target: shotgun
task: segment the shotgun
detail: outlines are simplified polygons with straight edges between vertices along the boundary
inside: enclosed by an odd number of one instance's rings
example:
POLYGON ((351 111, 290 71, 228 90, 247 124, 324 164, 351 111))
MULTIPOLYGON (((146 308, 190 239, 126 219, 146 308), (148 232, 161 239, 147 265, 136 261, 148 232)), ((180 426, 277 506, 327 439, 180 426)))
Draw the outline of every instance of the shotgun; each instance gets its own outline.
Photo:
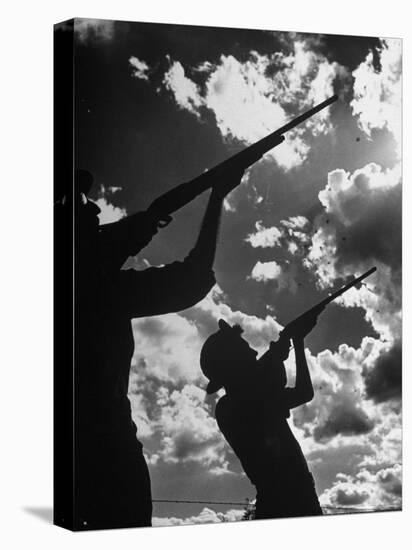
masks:
POLYGON ((194 179, 180 184, 156 199, 149 207, 148 212, 157 216, 159 220, 159 226, 167 225, 171 221, 170 214, 178 210, 191 201, 204 191, 209 188, 219 184, 215 177, 221 174, 224 178, 224 173, 234 170, 244 170, 256 162, 267 152, 284 141, 284 134, 336 101, 338 96, 334 95, 291 121, 277 130, 225 160, 194 179))
POLYGON ((377 267, 373 267, 355 279, 354 279, 349 283, 345 285, 335 292, 331 294, 323 300, 302 314, 287 325, 285 327, 280 334, 280 338, 284 338, 291 339, 299 332, 300 326, 306 322, 306 321, 318 316, 325 308, 330 303, 376 271, 377 267))

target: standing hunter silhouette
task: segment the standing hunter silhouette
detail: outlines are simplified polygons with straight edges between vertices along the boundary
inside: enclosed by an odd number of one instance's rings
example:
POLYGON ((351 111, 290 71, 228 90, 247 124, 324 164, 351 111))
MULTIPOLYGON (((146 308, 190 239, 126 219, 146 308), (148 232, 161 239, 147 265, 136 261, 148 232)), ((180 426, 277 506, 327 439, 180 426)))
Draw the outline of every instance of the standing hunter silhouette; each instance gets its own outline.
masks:
POLYGON ((292 338, 296 356, 296 382, 293 388, 286 387, 287 380, 284 362, 289 354, 291 337, 285 330, 277 342, 272 342, 269 348, 260 359, 256 359, 257 354, 242 337, 242 328, 237 325, 232 327, 223 320, 219 320, 219 330, 208 338, 202 347, 200 361, 202 371, 210 381, 206 393, 211 394, 224 387, 226 394, 217 402, 215 414, 218 425, 225 438, 239 459, 245 472, 257 489, 255 519, 318 515, 322 515, 313 480, 302 451, 287 422, 291 408, 297 407, 312 400, 314 393, 304 351, 304 337, 315 327, 317 315, 302 320, 294 329, 292 338))
MULTIPOLYGON (((150 526, 152 510, 150 478, 136 426, 132 420, 130 403, 127 396, 130 366, 134 350, 134 342, 131 322, 133 318, 176 312, 194 305, 206 295, 215 283, 213 265, 223 200, 228 193, 240 183, 244 170, 221 170, 213 175, 213 187, 195 246, 185 259, 160 267, 151 267, 142 271, 121 268, 127 258, 136 254, 148 244, 163 224, 153 211, 140 212, 113 224, 99 227, 99 207, 86 197, 94 181, 90 173, 80 170, 76 171, 74 204, 75 238, 75 321, 76 325, 75 352, 75 406, 74 410, 75 428, 75 524, 77 529, 87 529, 140 526, 150 526)), ((56 221, 70 214, 70 201, 63 199, 56 205, 56 221)), ((162 221, 169 223, 172 219, 167 215, 162 221)))

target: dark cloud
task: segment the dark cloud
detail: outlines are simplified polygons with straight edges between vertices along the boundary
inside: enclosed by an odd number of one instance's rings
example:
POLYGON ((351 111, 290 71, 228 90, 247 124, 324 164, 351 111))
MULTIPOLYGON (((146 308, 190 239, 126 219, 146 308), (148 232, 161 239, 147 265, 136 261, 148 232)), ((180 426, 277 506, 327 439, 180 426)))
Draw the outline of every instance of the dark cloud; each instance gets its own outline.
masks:
POLYGON ((350 407, 344 403, 336 407, 331 410, 329 416, 325 422, 314 429, 313 434, 316 441, 326 441, 340 434, 345 436, 365 434, 373 430, 374 424, 362 409, 350 407))
POLYGON ((385 170, 378 164, 370 163, 361 169, 355 170, 352 174, 341 169, 334 170, 328 174, 328 184, 319 194, 319 199, 326 211, 316 219, 310 252, 304 262, 308 268, 314 269, 322 286, 327 287, 339 278, 343 279, 364 272, 372 266, 377 266, 377 272, 367 281, 368 289, 354 290, 344 295, 340 303, 348 307, 361 306, 365 311, 365 317, 385 340, 391 340, 400 336, 402 233, 401 220, 402 200, 400 166, 385 170))
POLYGON ((364 503, 369 497, 368 492, 351 487, 342 487, 337 489, 333 496, 335 504, 344 506, 357 505, 364 503))
POLYGON ((396 465, 392 468, 382 470, 378 473, 377 478, 380 485, 387 493, 396 497, 402 497, 402 489, 401 470, 399 465, 396 465))
POLYGON ((401 229, 402 188, 399 182, 400 175, 397 170, 384 172, 380 166, 371 163, 351 175, 342 170, 336 170, 328 174, 328 185, 319 195, 320 200, 324 206, 326 211, 318 220, 317 224, 334 239, 337 272, 347 271, 347 266, 357 266, 380 262, 390 267, 394 271, 400 270, 402 248, 401 229))
MULTIPOLYGON (((401 200, 402 196, 401 185, 393 188, 371 191, 368 198, 369 206, 362 214, 353 226, 346 227, 341 223, 335 223, 337 234, 336 243, 337 247, 336 254, 338 258, 337 267, 339 268, 348 264, 356 266, 369 262, 372 266, 374 262, 379 261, 391 267, 394 272, 399 273, 402 255, 402 241, 401 237, 402 231, 402 204, 401 200)), ((353 197, 354 203, 347 205, 352 211, 356 210, 358 197, 353 197)), ((361 186, 362 175, 353 184, 361 186)))
POLYGON ((381 402, 401 398, 402 382, 402 344, 398 341, 387 352, 379 356, 372 370, 364 370, 365 387, 368 397, 373 399, 377 402, 381 402))
POLYGON ((205 440, 198 440, 195 434, 190 430, 185 430, 183 429, 174 436, 172 448, 171 452, 169 454, 169 458, 174 458, 180 460, 197 460, 204 455, 209 448, 217 444, 223 445, 222 438, 218 432, 215 436, 205 440))

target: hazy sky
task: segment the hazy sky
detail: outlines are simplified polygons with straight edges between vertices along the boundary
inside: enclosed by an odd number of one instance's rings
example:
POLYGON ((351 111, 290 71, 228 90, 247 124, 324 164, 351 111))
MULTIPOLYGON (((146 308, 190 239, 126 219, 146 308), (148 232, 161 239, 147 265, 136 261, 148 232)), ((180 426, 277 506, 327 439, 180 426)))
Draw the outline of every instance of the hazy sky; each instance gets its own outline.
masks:
MULTIPOLYGON (((154 499, 242 502, 256 493, 219 432, 213 416, 214 397, 205 399, 206 381, 199 369, 199 350, 206 337, 216 330, 219 317, 242 325, 248 342, 260 352, 278 335, 279 328, 339 286, 375 265, 379 269, 361 289, 353 289, 323 313, 316 328, 307 339, 307 353, 315 389, 314 401, 293 411, 290 424, 306 455, 323 506, 377 509, 401 505, 401 185, 400 156, 401 120, 401 40, 303 34, 89 20, 76 20, 76 164, 93 172, 97 181, 93 197, 102 209, 102 223, 146 208, 154 198, 174 185, 191 178, 337 92, 341 100, 286 136, 286 140, 246 173, 241 186, 231 194, 225 204, 215 266, 217 285, 200 304, 183 312, 133 321, 136 346, 130 382, 130 397, 133 413, 149 464, 154 499)), ((207 198, 206 194, 175 214, 173 223, 158 234, 130 265, 137 269, 183 259, 194 244, 207 198)), ((154 504, 154 524, 175 524, 236 519, 242 512, 241 507, 198 504, 154 504)), ((293 356, 287 363, 293 384, 293 356)))

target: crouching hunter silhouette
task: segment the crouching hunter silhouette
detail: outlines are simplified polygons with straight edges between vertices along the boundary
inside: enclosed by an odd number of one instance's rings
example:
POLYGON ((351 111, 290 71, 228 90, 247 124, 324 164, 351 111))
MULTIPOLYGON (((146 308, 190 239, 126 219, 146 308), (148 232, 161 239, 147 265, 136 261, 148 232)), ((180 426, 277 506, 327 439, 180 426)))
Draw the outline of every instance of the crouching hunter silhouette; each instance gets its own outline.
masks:
MULTIPOLYGON (((74 433, 75 463, 75 529, 88 529, 136 526, 150 526, 152 510, 150 479, 141 444, 136 436, 137 429, 132 420, 130 403, 127 397, 130 365, 134 350, 134 342, 131 322, 132 318, 176 312, 192 306, 202 299, 215 283, 212 267, 214 260, 221 208, 224 197, 240 182, 244 170, 227 170, 216 173, 216 183, 213 187, 195 246, 185 259, 159 268, 152 267, 142 271, 121 268, 127 257, 136 254, 149 243, 159 227, 159 219, 147 210, 113 224, 109 228, 99 227, 99 207, 86 197, 93 181, 91 174, 84 171, 77 171, 74 201, 75 221, 75 321, 76 325, 74 378, 75 384, 75 429, 74 433)), ((57 204, 56 220, 70 216, 69 200, 63 200, 57 204)))
POLYGON ((310 401, 314 394, 304 350, 304 337, 315 327, 316 315, 294 327, 293 342, 296 360, 296 382, 293 388, 286 387, 287 380, 284 362, 289 355, 290 336, 281 333, 279 340, 271 343, 269 349, 257 360, 257 354, 241 336, 242 330, 238 325, 231 327, 223 320, 219 320, 219 331, 211 335, 203 345, 200 360, 202 371, 210 381, 206 392, 210 394, 224 387, 226 394, 217 402, 215 414, 219 428, 239 459, 245 472, 257 489, 255 519, 317 515, 322 514, 316 493, 313 478, 308 468, 304 455, 287 422, 291 409, 310 401))

